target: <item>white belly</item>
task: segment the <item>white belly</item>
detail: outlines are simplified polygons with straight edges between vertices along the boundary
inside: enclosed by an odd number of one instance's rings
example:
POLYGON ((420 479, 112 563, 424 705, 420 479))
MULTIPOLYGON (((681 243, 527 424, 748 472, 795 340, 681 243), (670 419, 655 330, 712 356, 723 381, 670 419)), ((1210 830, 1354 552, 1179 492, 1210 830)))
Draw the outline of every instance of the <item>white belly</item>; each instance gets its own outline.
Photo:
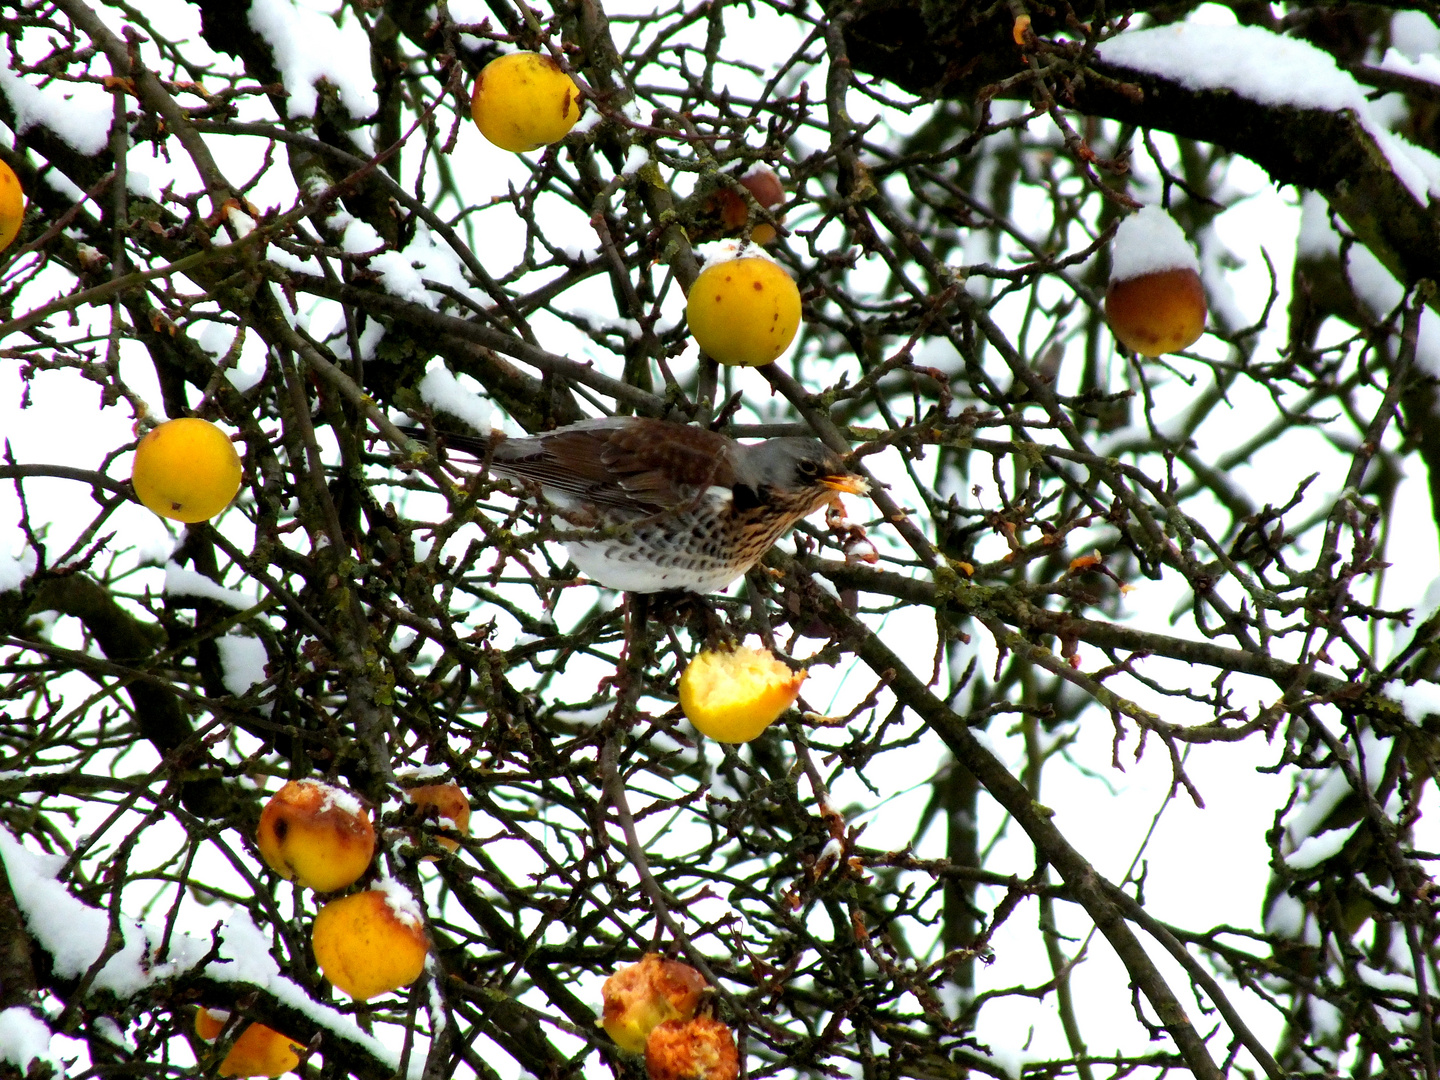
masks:
POLYGON ((711 593, 724 588, 740 576, 732 566, 713 563, 707 566, 694 566, 688 558, 684 566, 663 564, 651 558, 642 557, 632 548, 623 546, 611 541, 568 541, 566 548, 572 560, 586 577, 607 588, 638 593, 649 593, 675 589, 686 589, 701 594, 711 593))

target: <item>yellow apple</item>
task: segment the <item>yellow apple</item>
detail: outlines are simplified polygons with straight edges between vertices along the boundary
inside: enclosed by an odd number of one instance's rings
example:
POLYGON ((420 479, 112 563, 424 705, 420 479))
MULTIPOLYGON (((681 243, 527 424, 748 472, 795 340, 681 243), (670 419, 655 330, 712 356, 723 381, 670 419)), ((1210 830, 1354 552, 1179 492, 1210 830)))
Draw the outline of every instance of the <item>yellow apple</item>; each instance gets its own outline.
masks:
POLYGON ((531 52, 515 52, 494 59, 482 70, 476 82, 471 102, 472 117, 482 133, 493 145, 514 152, 524 152, 559 141, 571 130, 580 117, 580 93, 575 83, 551 57, 531 52))
POLYGON ((239 489, 241 478, 241 462, 228 436, 215 425, 201 418, 179 418, 159 425, 142 438, 136 449, 131 484, 141 502, 158 515, 188 523, 203 521, 215 516, 229 504, 239 489))
POLYGON ((692 285, 687 302, 687 324, 699 347, 719 363, 740 366, 762 366, 776 360, 794 340, 801 318, 801 300, 797 286, 786 271, 766 255, 754 254, 707 263, 692 285))
POLYGON ((23 222, 25 207, 25 199, 22 187, 14 171, 4 162, 0 160, 0 251, 6 249, 14 242, 23 222))
MULTIPOLYGON (((278 1077, 299 1067, 298 1053, 305 1048, 293 1040, 260 1023, 250 1023, 237 1037, 218 1069, 218 1075, 222 1077, 278 1077)), ((208 1042, 218 1037, 229 1018, 228 1012, 198 1007, 195 1018, 195 1029, 200 1038, 208 1042)))
POLYGON ((328 982, 355 999, 363 1001, 415 982, 423 972, 428 948, 421 917, 409 897, 390 889, 377 889, 352 894, 329 902, 318 912, 312 931, 312 947, 317 963, 328 982))
MULTIPOLYGON (((419 808, 434 811, 440 825, 454 830, 462 836, 469 837, 469 823, 471 810, 467 797, 459 786, 453 784, 426 785, 407 789, 404 795, 419 808)), ((435 841, 452 852, 458 850, 458 841, 444 836, 436 836, 435 841)))
POLYGON ((1187 348, 1203 334, 1207 312, 1205 293, 1198 274, 1191 268, 1173 268, 1146 273, 1129 279, 1110 282, 1105 301, 1106 317, 1117 340, 1127 348, 1145 356, 1153 357, 1187 348))
POLYGON ((679 700, 685 715, 702 734, 721 742, 742 743, 756 738, 794 702, 806 675, 804 669, 796 673, 767 650, 741 646, 733 649, 703 650, 687 666, 679 681, 679 700))

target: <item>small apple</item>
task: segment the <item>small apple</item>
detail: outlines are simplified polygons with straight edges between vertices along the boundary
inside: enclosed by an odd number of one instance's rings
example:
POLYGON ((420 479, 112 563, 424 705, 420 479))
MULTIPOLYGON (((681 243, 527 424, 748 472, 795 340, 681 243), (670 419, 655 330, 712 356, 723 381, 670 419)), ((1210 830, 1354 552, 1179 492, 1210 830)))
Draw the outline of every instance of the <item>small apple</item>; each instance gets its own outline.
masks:
POLYGON ((354 999, 363 1001, 415 982, 423 972, 428 948, 421 914, 407 890, 393 883, 388 886, 353 894, 328 902, 317 914, 312 931, 312 947, 317 963, 327 981, 354 999))
POLYGON ((685 715, 702 734, 721 742, 742 743, 756 738, 794 702, 806 675, 804 669, 796 673, 767 650, 742 646, 733 649, 703 650, 688 664, 679 681, 679 700, 685 715))
MULTIPOLYGON (((406 789, 405 794, 407 799, 423 810, 433 811, 439 825, 453 830, 468 838, 471 809, 467 798, 460 786, 453 784, 427 785, 406 789)), ((435 836, 436 842, 453 852, 459 848, 459 841, 443 836, 435 836)))
MULTIPOLYGON (((738 193, 727 186, 718 188, 709 198, 708 205, 719 213, 723 230, 727 233, 735 233, 742 229, 749 219, 749 205, 738 193)), ((784 202, 785 194, 783 186, 774 172, 763 166, 758 166, 738 180, 760 206, 768 209, 784 202)), ((776 237, 775 228, 767 222, 757 222, 752 230, 751 239, 754 243, 768 244, 776 237)))
POLYGON ((22 225, 25 211, 25 198, 22 187, 14 171, 4 162, 0 160, 0 252, 9 247, 14 241, 22 225))
POLYGON ((580 118, 580 93, 575 83, 551 57, 532 52, 517 52, 499 57, 488 64, 478 76, 472 96, 472 117, 482 133, 492 144, 512 152, 525 152, 562 140, 580 118))
POLYGON ((737 257, 739 246, 733 242, 721 242, 691 286, 686 308, 688 327, 701 349, 719 363, 728 365, 761 366, 775 361, 793 342, 801 319, 801 302, 798 288, 787 272, 756 246, 746 247, 747 254, 737 257))
MULTIPOLYGON (((305 1048, 294 1040, 258 1023, 250 1023, 239 1034, 217 1071, 220 1077, 278 1077, 297 1068, 299 1064, 298 1053, 305 1048)), ((229 1020, 229 1012, 198 1007, 193 1025, 200 1038, 208 1042, 217 1038, 229 1020)))
POLYGON ((651 1080, 736 1080, 739 1074, 739 1056, 732 1032, 726 1024, 708 1016, 698 1016, 689 1020, 668 1020, 657 1026, 650 1034, 645 1047, 646 1069, 651 1080))
POLYGON ((348 791, 313 780, 288 781, 267 803, 262 811, 255 842, 269 866, 283 877, 318 892, 333 892, 353 884, 368 868, 374 853, 375 835, 369 817, 360 801, 348 791))
POLYGON ((240 460, 228 436, 215 425, 203 419, 188 417, 175 419, 159 425, 142 438, 136 449, 132 475, 132 485, 139 500, 158 515, 188 523, 203 521, 215 516, 229 504, 239 489, 242 471, 240 460))
POLYGON ((707 984, 699 972, 689 965, 650 952, 639 962, 620 969, 607 979, 602 988, 603 1013, 601 1023, 614 1042, 624 1049, 639 1053, 645 1049, 647 1038, 655 1027, 666 1020, 692 1018, 707 984))

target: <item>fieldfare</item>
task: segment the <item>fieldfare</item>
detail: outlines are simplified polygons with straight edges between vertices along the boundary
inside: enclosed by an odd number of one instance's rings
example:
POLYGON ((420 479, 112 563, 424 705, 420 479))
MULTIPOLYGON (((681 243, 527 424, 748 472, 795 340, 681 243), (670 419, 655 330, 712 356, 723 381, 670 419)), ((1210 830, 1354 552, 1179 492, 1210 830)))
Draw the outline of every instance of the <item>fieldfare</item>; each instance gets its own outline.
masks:
POLYGON ((746 445, 708 429, 643 418, 615 417, 586 420, 530 437, 442 435, 444 445, 482 458, 494 473, 537 486, 546 501, 565 522, 596 534, 565 540, 569 555, 584 575, 605 587, 639 594, 681 589, 703 594, 723 588, 749 569, 796 522, 837 499, 839 493, 864 494, 869 484, 846 467, 842 457, 810 438, 777 438, 746 445))

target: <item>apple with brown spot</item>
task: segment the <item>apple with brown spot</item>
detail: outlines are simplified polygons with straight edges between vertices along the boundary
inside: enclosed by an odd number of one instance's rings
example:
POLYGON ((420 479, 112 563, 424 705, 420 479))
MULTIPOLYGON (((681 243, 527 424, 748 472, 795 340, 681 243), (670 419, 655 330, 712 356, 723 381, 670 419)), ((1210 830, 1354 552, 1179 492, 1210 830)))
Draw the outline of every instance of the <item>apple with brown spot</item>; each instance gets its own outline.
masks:
POLYGON ((358 798, 346 790, 314 780, 289 781, 268 801, 261 814, 255 842, 269 866, 282 876, 317 892, 333 892, 353 884, 369 867, 375 848, 375 834, 368 815, 358 798))

